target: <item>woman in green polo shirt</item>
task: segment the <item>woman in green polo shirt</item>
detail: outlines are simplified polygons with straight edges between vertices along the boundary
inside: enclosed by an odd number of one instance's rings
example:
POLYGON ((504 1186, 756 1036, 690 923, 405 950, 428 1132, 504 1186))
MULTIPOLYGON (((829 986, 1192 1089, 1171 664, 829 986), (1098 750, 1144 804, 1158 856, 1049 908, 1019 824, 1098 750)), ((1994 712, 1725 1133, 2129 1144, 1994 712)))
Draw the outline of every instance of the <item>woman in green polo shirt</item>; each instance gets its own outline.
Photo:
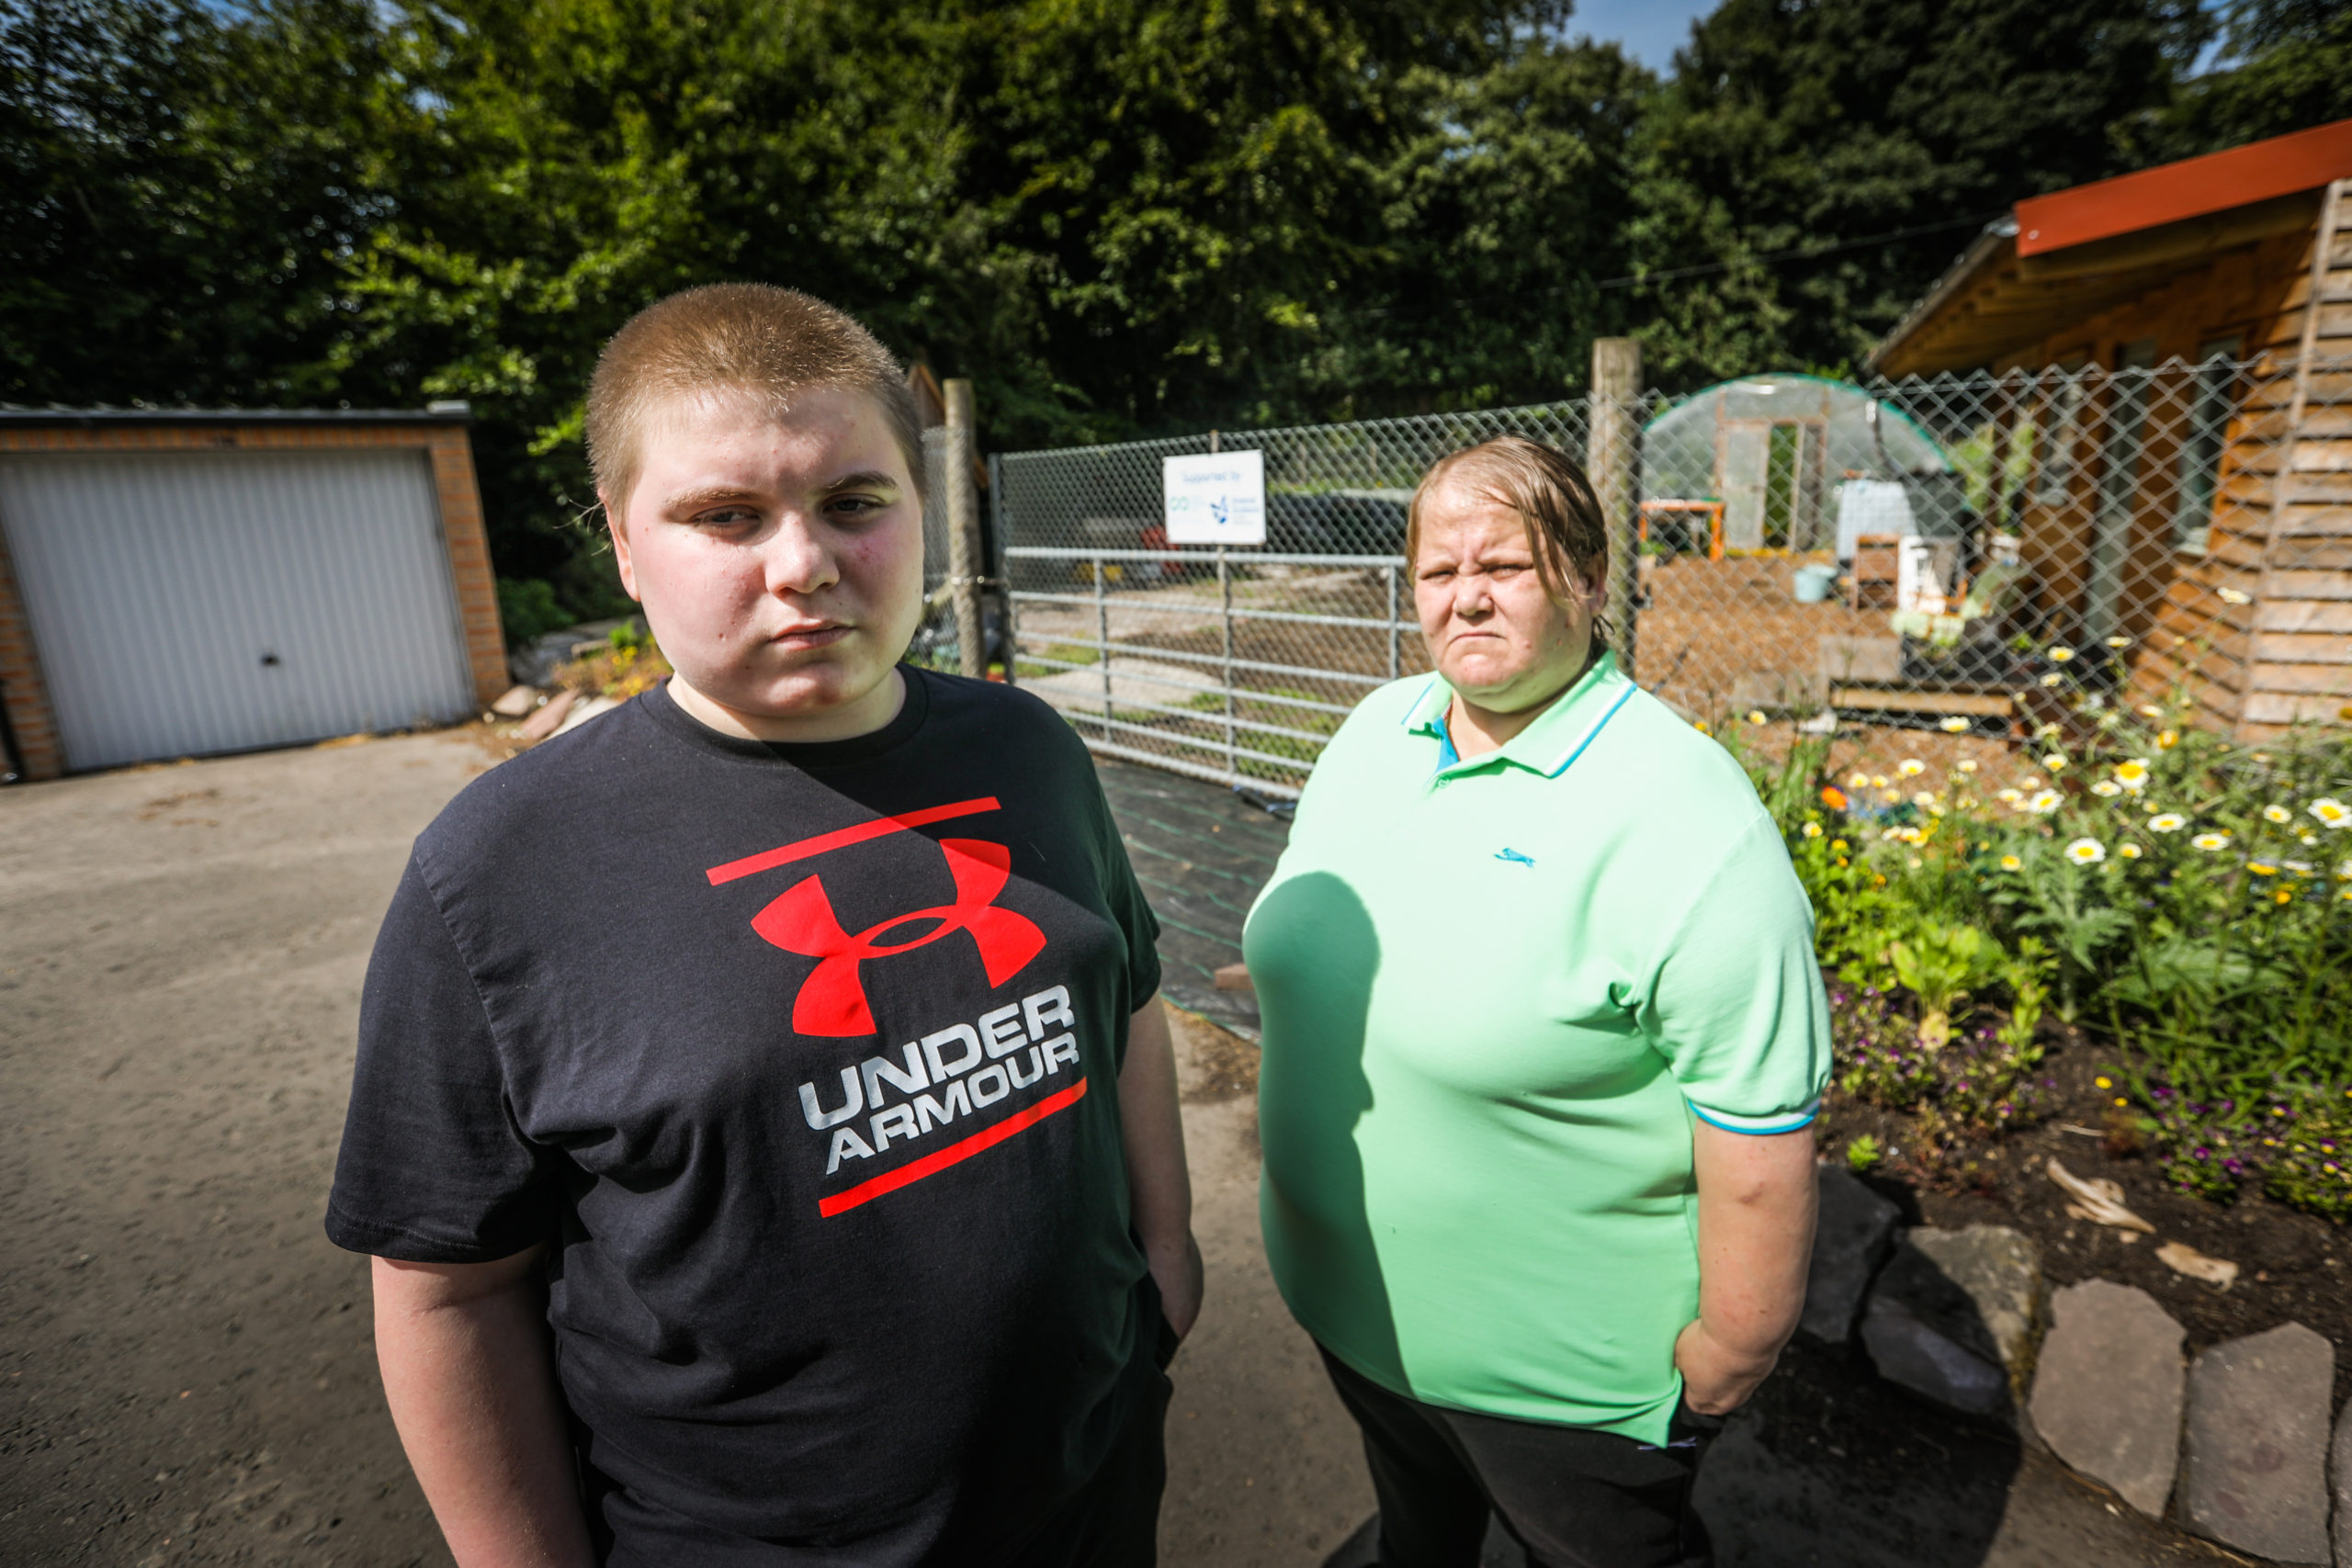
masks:
POLYGON ((1808 907, 1774 826, 1734 760, 1619 671, 1594 624, 1607 563, 1600 513, 1582 472, 1558 451, 1512 436, 1452 454, 1425 476, 1408 516, 1417 610, 1435 672, 1391 683, 1363 701, 1327 748, 1302 798, 1287 851, 1249 919, 1244 948, 1263 1015, 1261 1213, 1274 1277, 1361 1427, 1379 1506, 1383 1568, 1471 1568, 1491 1509, 1537 1563, 1649 1568, 1709 1560, 1689 1497, 1702 1435, 1769 1372, 1800 1314, 1813 1221, 1811 1122, 1827 1070, 1828 1030, 1808 907))

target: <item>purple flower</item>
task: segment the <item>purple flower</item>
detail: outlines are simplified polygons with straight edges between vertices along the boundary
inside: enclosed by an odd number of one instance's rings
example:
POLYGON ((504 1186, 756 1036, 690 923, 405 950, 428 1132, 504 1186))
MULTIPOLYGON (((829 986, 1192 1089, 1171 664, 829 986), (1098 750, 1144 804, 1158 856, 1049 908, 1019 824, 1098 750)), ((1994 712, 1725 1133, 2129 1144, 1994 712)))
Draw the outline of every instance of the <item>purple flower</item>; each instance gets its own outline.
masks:
POLYGON ((2207 1147, 2199 1146, 2193 1150, 2193 1157, 2199 1160, 2209 1159, 2210 1151, 2207 1147))

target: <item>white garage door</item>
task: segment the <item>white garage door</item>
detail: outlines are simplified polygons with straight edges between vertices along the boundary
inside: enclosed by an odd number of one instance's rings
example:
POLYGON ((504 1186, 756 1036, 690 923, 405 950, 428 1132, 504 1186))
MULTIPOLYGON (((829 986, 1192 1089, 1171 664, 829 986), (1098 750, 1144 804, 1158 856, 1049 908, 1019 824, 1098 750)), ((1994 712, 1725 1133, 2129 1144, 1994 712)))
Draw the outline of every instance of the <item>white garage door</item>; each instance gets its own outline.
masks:
POLYGON ((158 758, 235 750, 457 718, 472 710, 471 683, 426 456, 407 452, 13 455, 0 461, 0 518, 71 769, 86 769, 158 758))

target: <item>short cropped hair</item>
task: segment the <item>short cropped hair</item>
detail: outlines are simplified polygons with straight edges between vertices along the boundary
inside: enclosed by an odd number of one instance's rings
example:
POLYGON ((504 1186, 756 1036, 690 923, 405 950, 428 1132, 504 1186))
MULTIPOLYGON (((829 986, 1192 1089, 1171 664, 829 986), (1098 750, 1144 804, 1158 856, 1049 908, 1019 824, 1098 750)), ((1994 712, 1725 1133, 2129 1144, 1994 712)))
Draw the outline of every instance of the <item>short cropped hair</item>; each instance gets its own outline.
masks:
POLYGON ((599 494, 623 508, 642 466, 645 429, 664 401, 728 390, 750 396, 780 418, 801 392, 828 388, 869 397, 885 415, 920 497, 926 484, 922 420, 899 365, 874 335, 847 313, 799 291, 760 283, 710 284, 673 294, 638 312, 604 347, 589 387, 585 422, 589 458, 599 494))
POLYGON ((1568 600, 1570 576, 1589 586, 1600 584, 1607 573, 1608 540, 1600 504, 1582 468, 1558 449, 1518 435, 1504 435, 1453 453, 1438 460, 1423 476, 1408 505, 1405 547, 1408 565, 1418 559, 1421 510, 1426 498, 1447 481, 1457 479, 1518 513, 1526 526, 1539 581, 1555 602, 1568 600))

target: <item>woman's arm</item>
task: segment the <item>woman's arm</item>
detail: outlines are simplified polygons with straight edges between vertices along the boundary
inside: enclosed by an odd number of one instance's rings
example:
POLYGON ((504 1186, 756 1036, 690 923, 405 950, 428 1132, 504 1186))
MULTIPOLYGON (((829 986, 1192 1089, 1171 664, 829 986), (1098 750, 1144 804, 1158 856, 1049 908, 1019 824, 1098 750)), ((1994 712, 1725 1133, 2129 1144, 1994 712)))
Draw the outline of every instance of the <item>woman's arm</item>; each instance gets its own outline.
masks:
POLYGON ((1770 1371, 1796 1325, 1804 1306, 1816 1204, 1813 1138, 1809 1130, 1758 1135, 1726 1132, 1700 1122, 1693 1126, 1693 1152, 1698 1200, 1698 1247, 1701 1278, 1700 1316, 1679 1333, 1674 1360, 1685 1380, 1684 1402, 1703 1415, 1725 1415, 1744 1402, 1770 1371))
POLYGON ((427 1500, 460 1568, 591 1568, 593 1561, 534 1273, 541 1247, 493 1262, 469 1266, 372 1260, 378 1357, 393 1420, 427 1500))
POLYGON ((1204 1292, 1203 1262, 1190 1227, 1192 1202, 1171 1042, 1161 1001, 1156 994, 1131 1020, 1126 1054, 1117 1085, 1134 1220, 1170 1323, 1180 1337, 1189 1334, 1198 1315, 1204 1292))

